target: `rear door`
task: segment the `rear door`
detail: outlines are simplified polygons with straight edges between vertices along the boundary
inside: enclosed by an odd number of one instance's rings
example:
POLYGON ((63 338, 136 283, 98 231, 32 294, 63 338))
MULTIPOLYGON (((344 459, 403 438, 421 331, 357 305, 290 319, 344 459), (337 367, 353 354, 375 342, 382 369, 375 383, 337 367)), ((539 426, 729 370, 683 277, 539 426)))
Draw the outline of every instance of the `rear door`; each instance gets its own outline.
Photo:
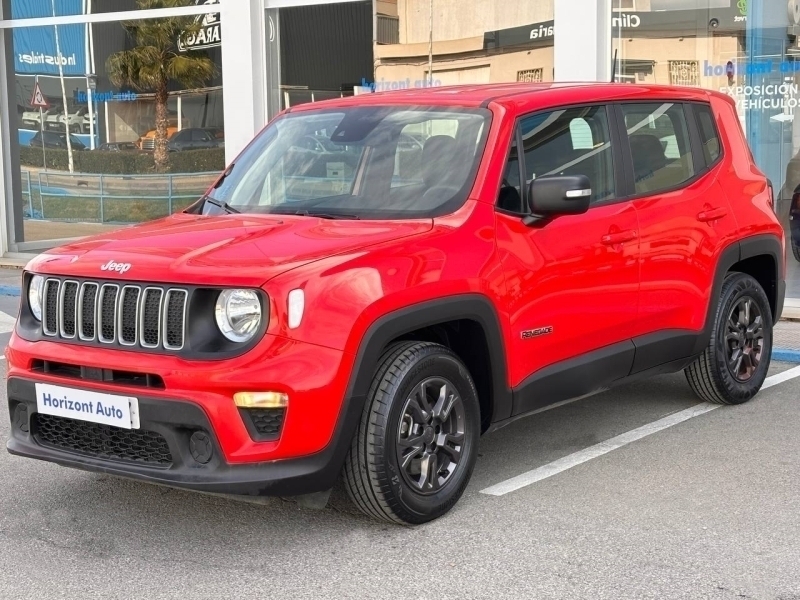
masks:
POLYGON ((616 184, 621 175, 621 160, 612 141, 611 121, 606 105, 553 109, 520 120, 517 138, 510 155, 499 196, 497 214, 497 238, 507 282, 507 308, 513 335, 509 352, 512 384, 515 388, 514 414, 521 414, 563 399, 587 393, 628 374, 634 356, 631 339, 637 319, 638 273, 638 221, 633 203, 621 199, 616 184), (593 191, 591 208, 586 214, 563 216, 532 226, 526 226, 521 216, 527 184, 534 179, 552 175, 578 175, 587 175, 593 191))
POLYGON ((696 113, 701 113, 705 105, 660 101, 647 103, 624 103, 617 106, 624 127, 620 135, 628 142, 626 150, 633 176, 635 205, 639 216, 641 264, 641 289, 636 336, 649 336, 637 341, 636 372, 691 355, 696 336, 704 325, 713 282, 716 260, 722 248, 735 238, 736 222, 716 175, 720 157, 719 143, 701 142, 696 113))

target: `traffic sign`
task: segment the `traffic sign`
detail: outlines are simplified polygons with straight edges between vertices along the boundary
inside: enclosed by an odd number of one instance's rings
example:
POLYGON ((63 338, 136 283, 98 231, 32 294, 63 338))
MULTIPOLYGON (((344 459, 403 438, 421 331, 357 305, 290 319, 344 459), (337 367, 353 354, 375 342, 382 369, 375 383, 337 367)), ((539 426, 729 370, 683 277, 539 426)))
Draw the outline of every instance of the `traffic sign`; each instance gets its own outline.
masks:
POLYGON ((49 108, 49 104, 45 98, 37 81, 35 85, 30 103, 32 107, 40 108, 44 109, 49 108))

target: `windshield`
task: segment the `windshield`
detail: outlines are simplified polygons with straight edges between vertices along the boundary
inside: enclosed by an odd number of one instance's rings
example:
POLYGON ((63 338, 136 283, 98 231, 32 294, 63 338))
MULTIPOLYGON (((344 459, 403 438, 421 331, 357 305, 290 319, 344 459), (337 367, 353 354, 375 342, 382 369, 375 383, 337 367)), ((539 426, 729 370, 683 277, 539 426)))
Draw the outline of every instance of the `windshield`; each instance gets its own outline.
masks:
POLYGON ((195 207, 204 212, 219 212, 220 206, 246 213, 295 214, 336 218, 389 219, 439 216, 451 212, 463 204, 473 183, 486 138, 490 115, 487 110, 399 106, 362 107, 289 113, 274 121, 243 153, 209 195, 210 200, 195 207))

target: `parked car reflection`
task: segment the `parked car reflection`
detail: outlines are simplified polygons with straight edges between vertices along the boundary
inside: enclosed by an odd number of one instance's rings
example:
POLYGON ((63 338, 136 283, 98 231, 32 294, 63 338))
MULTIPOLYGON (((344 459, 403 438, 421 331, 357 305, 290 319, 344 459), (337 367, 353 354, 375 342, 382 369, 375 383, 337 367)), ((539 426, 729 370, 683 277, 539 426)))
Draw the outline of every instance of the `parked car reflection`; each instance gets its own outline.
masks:
MULTIPOLYGON (((65 133, 48 131, 38 132, 30 139, 30 147, 40 147, 54 149, 67 149, 67 138, 65 133)), ((70 135, 70 142, 73 150, 85 150, 86 146, 75 135, 70 135)))
POLYGON ((111 142, 107 143, 103 143, 95 149, 99 151, 116 152, 126 152, 133 151, 137 153, 138 149, 135 143, 131 142, 111 142))

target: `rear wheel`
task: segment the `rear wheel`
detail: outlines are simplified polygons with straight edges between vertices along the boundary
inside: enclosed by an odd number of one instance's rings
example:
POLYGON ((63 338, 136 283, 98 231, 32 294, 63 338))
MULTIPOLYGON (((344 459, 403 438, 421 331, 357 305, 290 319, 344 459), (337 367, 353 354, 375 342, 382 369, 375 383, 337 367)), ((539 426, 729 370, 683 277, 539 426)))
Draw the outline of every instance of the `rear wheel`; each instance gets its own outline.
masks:
POLYGON ((387 521, 415 524, 427 522, 446 513, 460 498, 471 476, 477 454, 480 414, 476 389, 468 371, 458 357, 446 347, 426 342, 404 342, 393 346, 382 356, 373 380, 357 432, 346 460, 344 472, 345 486, 352 501, 365 514, 387 521))
POLYGON ((711 339, 703 354, 685 370, 688 382, 696 394, 705 401, 722 404, 741 404, 751 399, 761 387, 766 377, 772 351, 772 316, 769 302, 763 289, 753 277, 740 273, 731 273, 726 277, 718 303, 711 339))

